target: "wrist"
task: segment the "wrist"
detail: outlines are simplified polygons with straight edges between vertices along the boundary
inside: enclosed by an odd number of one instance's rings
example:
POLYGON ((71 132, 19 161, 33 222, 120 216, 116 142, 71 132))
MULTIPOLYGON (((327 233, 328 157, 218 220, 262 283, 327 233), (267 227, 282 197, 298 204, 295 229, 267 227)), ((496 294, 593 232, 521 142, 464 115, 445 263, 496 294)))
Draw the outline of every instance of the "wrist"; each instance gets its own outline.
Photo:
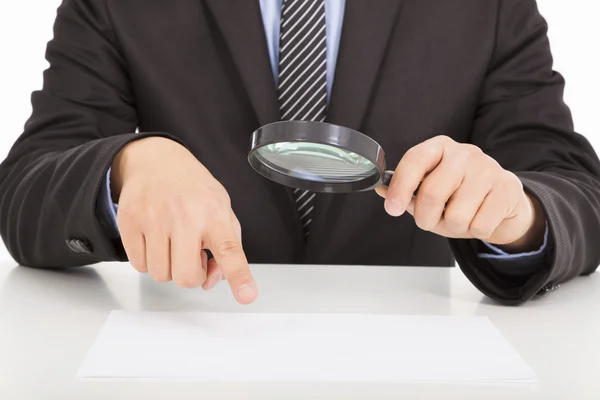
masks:
POLYGON ((123 148, 114 158, 111 166, 110 175, 110 191, 112 198, 113 203, 117 204, 119 199, 122 186, 122 166, 122 159, 125 148, 123 148))
POLYGON ((129 143, 116 154, 111 165, 111 173, 110 177, 111 191, 113 202, 117 203, 124 183, 139 169, 145 170, 153 165, 153 160, 157 159, 153 154, 161 149, 165 149, 165 146, 180 146, 179 144, 169 139, 163 137, 153 136, 135 140, 129 143), (140 165, 145 163, 149 165, 140 165))
POLYGON ((509 253, 523 253, 537 250, 543 245, 546 228, 546 218, 542 207, 538 200, 527 194, 525 196, 527 200, 526 203, 528 209, 523 216, 527 220, 525 233, 516 240, 514 242, 500 246, 503 250, 509 253))

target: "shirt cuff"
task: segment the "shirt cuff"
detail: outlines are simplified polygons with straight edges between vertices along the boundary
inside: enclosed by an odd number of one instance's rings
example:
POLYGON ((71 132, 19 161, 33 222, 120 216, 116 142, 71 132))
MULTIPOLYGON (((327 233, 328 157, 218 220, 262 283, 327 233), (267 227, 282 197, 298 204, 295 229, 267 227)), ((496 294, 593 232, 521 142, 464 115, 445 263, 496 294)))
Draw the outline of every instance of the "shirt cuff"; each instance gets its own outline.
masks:
POLYGON ((544 253, 547 247, 548 239, 548 233, 549 231, 546 223, 546 226, 543 243, 539 249, 531 252, 515 253, 509 253, 489 243, 482 241, 482 244, 492 251, 492 253, 479 253, 479 258, 490 259, 500 259, 504 260, 509 259, 516 259, 520 258, 536 256, 540 255, 544 253))
POLYGON ((111 238, 119 238, 120 235, 116 219, 118 206, 118 205, 112 202, 112 195, 110 187, 110 182, 111 168, 109 168, 104 181, 100 189, 98 202, 99 212, 103 222, 106 227, 111 238))
POLYGON ((489 243, 481 241, 482 246, 482 251, 478 253, 478 257, 482 259, 486 259, 498 273, 503 273, 516 276, 524 276, 533 274, 543 267, 546 254, 549 250, 549 231, 547 223, 543 243, 539 249, 530 252, 516 253, 509 253, 489 243))

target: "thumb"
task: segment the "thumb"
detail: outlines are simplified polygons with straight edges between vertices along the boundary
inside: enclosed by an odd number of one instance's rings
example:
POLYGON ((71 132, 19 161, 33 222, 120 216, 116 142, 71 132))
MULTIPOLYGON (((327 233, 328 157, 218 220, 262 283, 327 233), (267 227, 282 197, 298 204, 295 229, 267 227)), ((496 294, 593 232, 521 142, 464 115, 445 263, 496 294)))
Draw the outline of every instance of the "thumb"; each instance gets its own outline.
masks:
POLYGON ((385 199, 386 197, 388 188, 385 186, 379 186, 375 188, 375 192, 381 197, 385 199))

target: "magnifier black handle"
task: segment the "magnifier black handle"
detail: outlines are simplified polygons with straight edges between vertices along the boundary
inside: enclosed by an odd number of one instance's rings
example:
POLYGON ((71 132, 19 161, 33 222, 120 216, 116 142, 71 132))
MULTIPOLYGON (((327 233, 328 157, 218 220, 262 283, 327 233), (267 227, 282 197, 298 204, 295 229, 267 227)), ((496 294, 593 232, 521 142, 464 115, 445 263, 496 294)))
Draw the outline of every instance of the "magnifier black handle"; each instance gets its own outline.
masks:
POLYGON ((394 171, 388 170, 387 169, 384 173, 382 184, 382 186, 390 187, 389 186, 394 173, 394 171))
MULTIPOLYGON (((382 182, 382 186, 386 186, 387 187, 390 185, 392 177, 393 177, 394 171, 388 170, 387 169, 384 173, 384 174, 382 182)), ((418 190, 419 186, 413 193, 413 197, 416 197, 418 190)))

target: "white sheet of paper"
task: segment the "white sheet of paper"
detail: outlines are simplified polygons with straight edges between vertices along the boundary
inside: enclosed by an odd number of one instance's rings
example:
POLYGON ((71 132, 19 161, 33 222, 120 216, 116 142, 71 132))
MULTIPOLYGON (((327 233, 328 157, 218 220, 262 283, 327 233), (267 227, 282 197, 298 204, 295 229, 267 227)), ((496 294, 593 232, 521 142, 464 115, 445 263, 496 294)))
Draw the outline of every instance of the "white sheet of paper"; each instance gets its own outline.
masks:
POLYGON ((140 312, 112 311, 76 375, 81 378, 188 378, 215 381, 386 381, 391 382, 408 381, 488 383, 537 381, 534 373, 486 317, 418 316, 333 314, 243 314, 219 313, 140 312))

